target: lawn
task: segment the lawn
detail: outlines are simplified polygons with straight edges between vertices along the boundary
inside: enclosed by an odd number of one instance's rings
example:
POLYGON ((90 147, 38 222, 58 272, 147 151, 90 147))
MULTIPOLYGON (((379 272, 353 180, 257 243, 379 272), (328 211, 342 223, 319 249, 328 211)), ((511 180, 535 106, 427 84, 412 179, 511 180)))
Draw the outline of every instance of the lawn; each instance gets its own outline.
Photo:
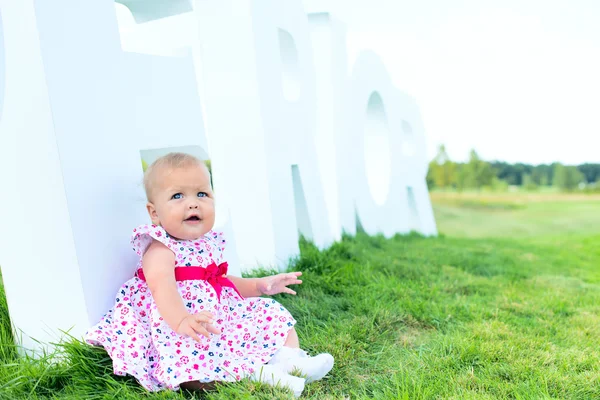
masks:
MULTIPOLYGON (((301 257, 293 262, 293 268, 304 272, 303 281, 296 297, 276 296, 297 317, 300 340, 310 352, 331 352, 337 361, 333 371, 325 380, 307 385, 302 398, 319 399, 375 398, 380 399, 600 399, 600 354, 597 350, 600 329, 600 197, 565 195, 497 195, 433 193, 432 197, 441 237, 399 236, 389 239, 362 235, 347 238, 322 252, 303 242, 301 257)), ((146 394, 132 379, 112 377, 110 362, 103 351, 73 341, 62 345, 60 354, 35 361, 17 358, 7 334, 9 327, 4 299, 0 297, 0 398, 122 399, 247 398, 293 398, 287 391, 247 382, 224 385, 207 394, 172 393, 146 394)))
POLYGON ((600 233, 600 195, 541 193, 507 193, 503 194, 457 193, 433 192, 431 195, 439 230, 448 236, 480 238, 487 237, 506 237, 536 239, 541 238, 543 242, 550 236, 563 236, 594 234, 600 233))

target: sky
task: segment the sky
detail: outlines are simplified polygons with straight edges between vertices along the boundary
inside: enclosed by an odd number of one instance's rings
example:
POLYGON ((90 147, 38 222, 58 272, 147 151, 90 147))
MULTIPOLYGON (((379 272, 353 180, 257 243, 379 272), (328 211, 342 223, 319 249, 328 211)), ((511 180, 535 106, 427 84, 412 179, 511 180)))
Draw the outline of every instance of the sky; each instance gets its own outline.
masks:
MULTIPOLYGON (((465 161, 473 148, 483 159, 536 164, 558 161, 567 164, 590 162, 600 163, 600 1, 593 0, 303 0, 307 11, 328 11, 347 25, 349 68, 361 50, 370 49, 379 54, 397 87, 415 97, 420 107, 426 131, 429 159, 434 157, 440 144, 444 144, 451 159, 465 161)), ((182 25, 171 18, 174 31, 182 25)))
POLYGON ((470 149, 474 148, 483 159, 539 164, 557 161, 569 164, 600 161, 600 0, 553 1, 521 0, 410 0, 347 0, 342 3, 332 2, 336 15, 347 24, 349 59, 353 58, 360 50, 370 48, 380 54, 397 87, 416 97, 424 119, 430 159, 435 155, 440 144, 445 144, 451 158, 460 161, 467 159, 470 149))

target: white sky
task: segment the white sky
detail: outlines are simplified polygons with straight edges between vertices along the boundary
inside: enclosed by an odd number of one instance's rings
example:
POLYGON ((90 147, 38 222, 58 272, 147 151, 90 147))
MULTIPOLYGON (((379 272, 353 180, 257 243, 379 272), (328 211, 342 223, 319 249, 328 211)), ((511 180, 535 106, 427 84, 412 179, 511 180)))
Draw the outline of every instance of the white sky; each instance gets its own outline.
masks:
POLYGON ((600 163, 600 0, 304 0, 307 10, 329 10, 347 25, 350 68, 360 49, 371 49, 380 54, 396 85, 416 98, 420 105, 426 129, 429 157, 433 158, 440 143, 444 143, 452 160, 465 160, 471 148, 475 148, 482 158, 489 160, 497 159, 511 162, 546 163, 557 161, 569 164, 588 162, 600 163))
POLYGON ((427 132, 429 156, 433 158, 440 143, 445 143, 451 159, 464 160, 472 147, 484 158, 535 163, 558 161, 565 163, 600 162, 600 0, 382 0, 345 0, 335 12, 349 27, 349 54, 354 54, 362 48, 371 48, 381 55, 396 85, 416 97, 420 105, 427 132))

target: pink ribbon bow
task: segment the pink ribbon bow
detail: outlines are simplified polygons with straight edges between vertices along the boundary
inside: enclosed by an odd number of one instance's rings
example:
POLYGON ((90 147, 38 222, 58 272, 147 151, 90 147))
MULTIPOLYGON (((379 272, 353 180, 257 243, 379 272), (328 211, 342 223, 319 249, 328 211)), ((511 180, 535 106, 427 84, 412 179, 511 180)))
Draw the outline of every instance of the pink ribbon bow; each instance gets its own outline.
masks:
MULTIPOLYGON (((198 266, 175 267, 174 270, 176 281, 195 280, 206 280, 214 289, 217 295, 218 300, 220 303, 220 297, 223 287, 228 287, 234 289, 239 296, 243 299, 243 297, 238 290, 232 281, 225 277, 228 267, 227 261, 218 265, 214 262, 205 268, 198 266)), ((142 268, 139 268, 136 273, 139 279, 146 281, 142 268)))

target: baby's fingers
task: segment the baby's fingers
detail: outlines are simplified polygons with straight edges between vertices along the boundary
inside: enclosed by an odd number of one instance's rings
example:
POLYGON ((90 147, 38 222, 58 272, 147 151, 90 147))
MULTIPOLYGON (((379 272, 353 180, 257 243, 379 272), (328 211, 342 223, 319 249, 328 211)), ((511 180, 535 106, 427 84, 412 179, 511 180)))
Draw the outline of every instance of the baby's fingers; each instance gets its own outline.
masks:
POLYGON ((217 327, 213 325, 209 324, 205 326, 207 331, 208 331, 214 334, 220 334, 221 332, 221 330, 217 327))
POLYGON ((206 337, 206 338, 210 338, 210 334, 205 328, 202 323, 194 322, 191 326, 192 326, 192 328, 195 332, 196 333, 206 337))
POLYGON ((214 322, 213 315, 210 313, 206 311, 194 314, 194 321, 198 323, 212 323, 214 322))
POLYGON ((297 278, 302 273, 298 272, 296 273, 284 273, 280 275, 281 279, 285 281, 289 284, 295 284, 303 282, 297 278))
POLYGON ((194 339, 195 341, 200 342, 201 340, 194 329, 191 326, 186 329, 185 329, 183 333, 188 336, 194 339))
POLYGON ((214 319, 214 315, 208 311, 200 311, 202 312, 195 313, 194 316, 197 321, 199 317, 200 318, 206 319, 200 322, 205 322, 209 320, 213 320, 214 319))
POLYGON ((282 292, 285 293, 293 295, 296 295, 296 292, 293 290, 286 287, 287 288, 284 288, 282 292))
POLYGON ((293 278, 294 279, 286 278, 282 280, 281 284, 285 286, 291 285, 295 285, 303 283, 301 282, 303 281, 293 278))

